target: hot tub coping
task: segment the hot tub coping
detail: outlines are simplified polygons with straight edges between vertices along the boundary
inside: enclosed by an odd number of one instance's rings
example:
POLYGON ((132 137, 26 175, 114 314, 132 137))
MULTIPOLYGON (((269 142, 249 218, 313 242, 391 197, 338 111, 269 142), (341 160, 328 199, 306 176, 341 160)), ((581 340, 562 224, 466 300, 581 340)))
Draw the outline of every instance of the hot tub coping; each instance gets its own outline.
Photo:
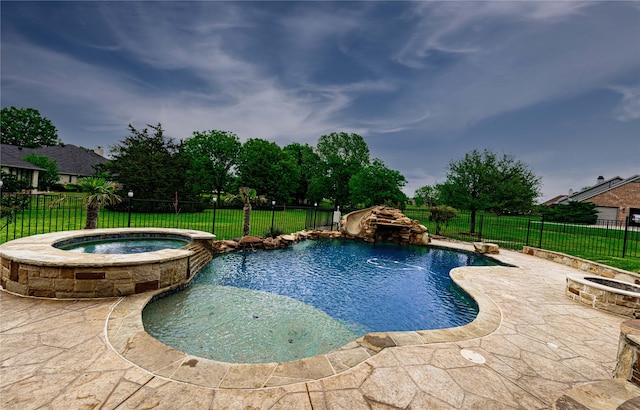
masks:
POLYGON ((625 281, 609 278, 605 278, 601 276, 595 275, 581 274, 567 273, 567 278, 574 281, 600 290, 607 291, 612 291, 613 288, 615 293, 633 297, 640 297, 640 292, 634 292, 623 290, 625 289, 614 288, 592 281, 588 280, 588 278, 592 278, 602 280, 604 279, 608 281, 619 283, 626 285, 634 285, 640 287, 631 282, 625 281))
POLYGON ((166 228, 117 228, 110 229, 77 230, 43 234, 30 236, 10 241, 0 245, 0 257, 21 263, 46 266, 88 267, 97 265, 104 266, 140 265, 178 259, 188 256, 191 252, 185 249, 166 249, 150 252, 131 254, 87 254, 71 252, 56 248, 55 244, 61 242, 84 237, 95 237, 119 234, 125 236, 129 234, 161 234, 182 237, 189 241, 212 241, 216 235, 201 231, 166 228))

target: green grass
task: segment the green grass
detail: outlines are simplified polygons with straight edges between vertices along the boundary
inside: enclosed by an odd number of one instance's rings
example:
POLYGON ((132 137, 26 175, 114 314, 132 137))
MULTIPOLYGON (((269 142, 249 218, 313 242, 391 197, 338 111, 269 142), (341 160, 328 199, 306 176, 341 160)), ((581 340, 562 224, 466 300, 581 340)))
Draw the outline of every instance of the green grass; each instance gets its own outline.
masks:
MULTIPOLYGON (((540 217, 518 216, 497 216, 487 213, 477 213, 475 235, 470 235, 470 214, 461 213, 446 225, 441 227, 441 235, 448 238, 464 241, 475 241, 482 240, 495 243, 504 248, 519 249, 526 245, 564 253, 634 272, 640 273, 640 231, 627 230, 627 245, 624 259, 622 258, 625 230, 594 226, 548 223, 542 224, 540 217)), ((404 211, 406 215, 419 221, 426 226, 433 235, 436 231, 435 223, 429 221, 426 208, 412 207, 404 211)))
MULTIPOLYGON (((119 212, 101 209, 97 228, 146 227, 156 227, 200 230, 207 232, 214 231, 218 239, 230 239, 242 237, 244 215, 241 209, 218 208, 214 209, 207 209, 201 212, 157 213, 137 213, 119 212)), ((83 229, 86 219, 86 212, 81 200, 64 201, 58 206, 49 209, 49 202, 41 199, 37 202, 33 202, 31 208, 20 213, 14 222, 5 227, 6 218, 2 218, 2 230, 0 230, 0 243, 16 238, 38 234, 67 230, 83 229)), ((273 210, 269 209, 256 209, 251 212, 251 235, 264 236, 272 229, 276 232, 290 233, 301 230, 314 222, 308 220, 309 214, 307 210, 277 207, 273 210)), ((318 211, 321 216, 327 212, 318 211)))
MULTIPOLYGON (((624 239, 624 230, 606 229, 601 227, 546 223, 542 225, 540 218, 524 216, 497 216, 486 213, 478 213, 475 236, 469 233, 469 213, 461 213, 442 228, 441 235, 451 239, 466 241, 482 240, 496 243, 502 247, 519 250, 525 245, 564 253, 634 272, 640 272, 640 231, 628 231, 626 255, 621 258, 624 239)), ((128 212, 116 212, 105 209, 101 211, 98 223, 98 228, 137 227, 156 227, 192 229, 215 233, 218 239, 234 239, 242 236, 243 214, 241 209, 218 208, 191 213, 131 213, 130 220, 128 212)), ((82 229, 85 223, 86 213, 81 198, 70 197, 54 208, 49 208, 50 196, 32 199, 31 208, 20 213, 14 223, 4 228, 6 217, 1 220, 0 243, 19 237, 64 230, 82 229)), ((289 233, 315 226, 329 225, 332 210, 312 210, 277 207, 273 209, 254 209, 251 214, 251 235, 266 236, 273 226, 274 232, 289 233)), ((431 235, 436 232, 436 225, 428 219, 428 210, 424 207, 410 207, 405 210, 405 214, 427 226, 431 235)))

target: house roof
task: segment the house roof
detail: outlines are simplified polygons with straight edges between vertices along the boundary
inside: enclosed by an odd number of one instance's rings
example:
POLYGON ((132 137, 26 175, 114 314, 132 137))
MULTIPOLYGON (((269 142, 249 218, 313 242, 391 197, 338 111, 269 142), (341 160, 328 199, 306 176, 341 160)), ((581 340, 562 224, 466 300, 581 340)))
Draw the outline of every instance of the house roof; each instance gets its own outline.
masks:
POLYGON ((89 149, 84 148, 69 144, 36 148, 27 148, 4 144, 0 145, 0 165, 26 169, 42 169, 26 162, 21 159, 26 155, 32 153, 55 160, 60 174, 64 174, 80 176, 92 176, 95 172, 95 166, 104 163, 106 159, 89 149))
POLYGON ((542 203, 541 204, 541 205, 550 206, 556 204, 560 201, 568 197, 565 195, 559 195, 542 203))
POLYGON ((26 162, 21 159, 24 155, 20 156, 16 156, 16 152, 9 148, 7 149, 6 147, 14 147, 4 144, 0 145, 0 165, 8 167, 15 168, 37 170, 44 170, 44 169, 33 164, 26 162))
POLYGON ((568 202, 575 201, 581 202, 608 191, 614 189, 631 182, 640 182, 640 173, 631 177, 624 179, 618 176, 615 177, 573 194, 557 202, 559 204, 567 204, 568 202))

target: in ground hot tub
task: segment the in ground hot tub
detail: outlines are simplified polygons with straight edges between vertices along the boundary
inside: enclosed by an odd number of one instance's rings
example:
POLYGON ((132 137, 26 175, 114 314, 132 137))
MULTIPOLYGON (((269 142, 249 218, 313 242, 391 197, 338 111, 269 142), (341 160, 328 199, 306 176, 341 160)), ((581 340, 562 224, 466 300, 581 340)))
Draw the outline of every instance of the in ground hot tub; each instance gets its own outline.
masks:
POLYGON ((640 317, 640 286, 633 283, 591 275, 569 274, 567 278, 566 295, 572 299, 591 306, 595 308, 607 311, 612 313, 634 318, 640 317))
POLYGON ((159 228, 124 228, 69 231, 38 235, 18 239, 0 245, 1 272, 0 285, 9 291, 23 295, 54 298, 87 298, 120 296, 165 288, 173 288, 187 283, 199 269, 211 260, 211 242, 216 236, 202 231, 159 228), (98 240, 127 241, 133 238, 170 238, 183 241, 185 246, 176 249, 168 248, 147 252, 123 254, 104 254, 73 252, 61 249, 55 246, 92 242, 98 240))

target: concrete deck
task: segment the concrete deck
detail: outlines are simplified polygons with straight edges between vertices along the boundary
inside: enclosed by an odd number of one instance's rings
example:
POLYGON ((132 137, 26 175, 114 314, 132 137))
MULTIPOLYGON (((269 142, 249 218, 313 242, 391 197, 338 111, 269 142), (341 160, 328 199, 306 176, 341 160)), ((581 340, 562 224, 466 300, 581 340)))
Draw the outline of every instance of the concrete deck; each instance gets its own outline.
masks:
MULTIPOLYGON (((564 294, 566 274, 578 270, 520 253, 503 250, 496 258, 519 268, 489 267, 464 270, 465 280, 496 304, 502 317, 498 327, 488 335, 458 341, 390 347, 330 377, 316 378, 312 368, 304 379, 280 380, 277 387, 239 388, 247 374, 254 376, 263 367, 255 365, 219 375, 220 380, 230 380, 232 388, 212 387, 210 374, 199 377, 195 371, 187 382, 180 375, 198 364, 181 354, 172 360, 156 341, 149 340, 142 359, 135 361, 125 359, 109 336, 108 319, 124 298, 92 300, 50 300, 22 297, 0 290, 0 409, 140 409, 409 409, 549 409, 560 398, 559 408, 590 409, 640 408, 640 387, 611 380, 616 361, 620 324, 625 318, 596 310, 568 299, 564 294), (171 370, 158 365, 171 362, 171 370)), ((456 245, 470 250, 472 245, 456 245)))

